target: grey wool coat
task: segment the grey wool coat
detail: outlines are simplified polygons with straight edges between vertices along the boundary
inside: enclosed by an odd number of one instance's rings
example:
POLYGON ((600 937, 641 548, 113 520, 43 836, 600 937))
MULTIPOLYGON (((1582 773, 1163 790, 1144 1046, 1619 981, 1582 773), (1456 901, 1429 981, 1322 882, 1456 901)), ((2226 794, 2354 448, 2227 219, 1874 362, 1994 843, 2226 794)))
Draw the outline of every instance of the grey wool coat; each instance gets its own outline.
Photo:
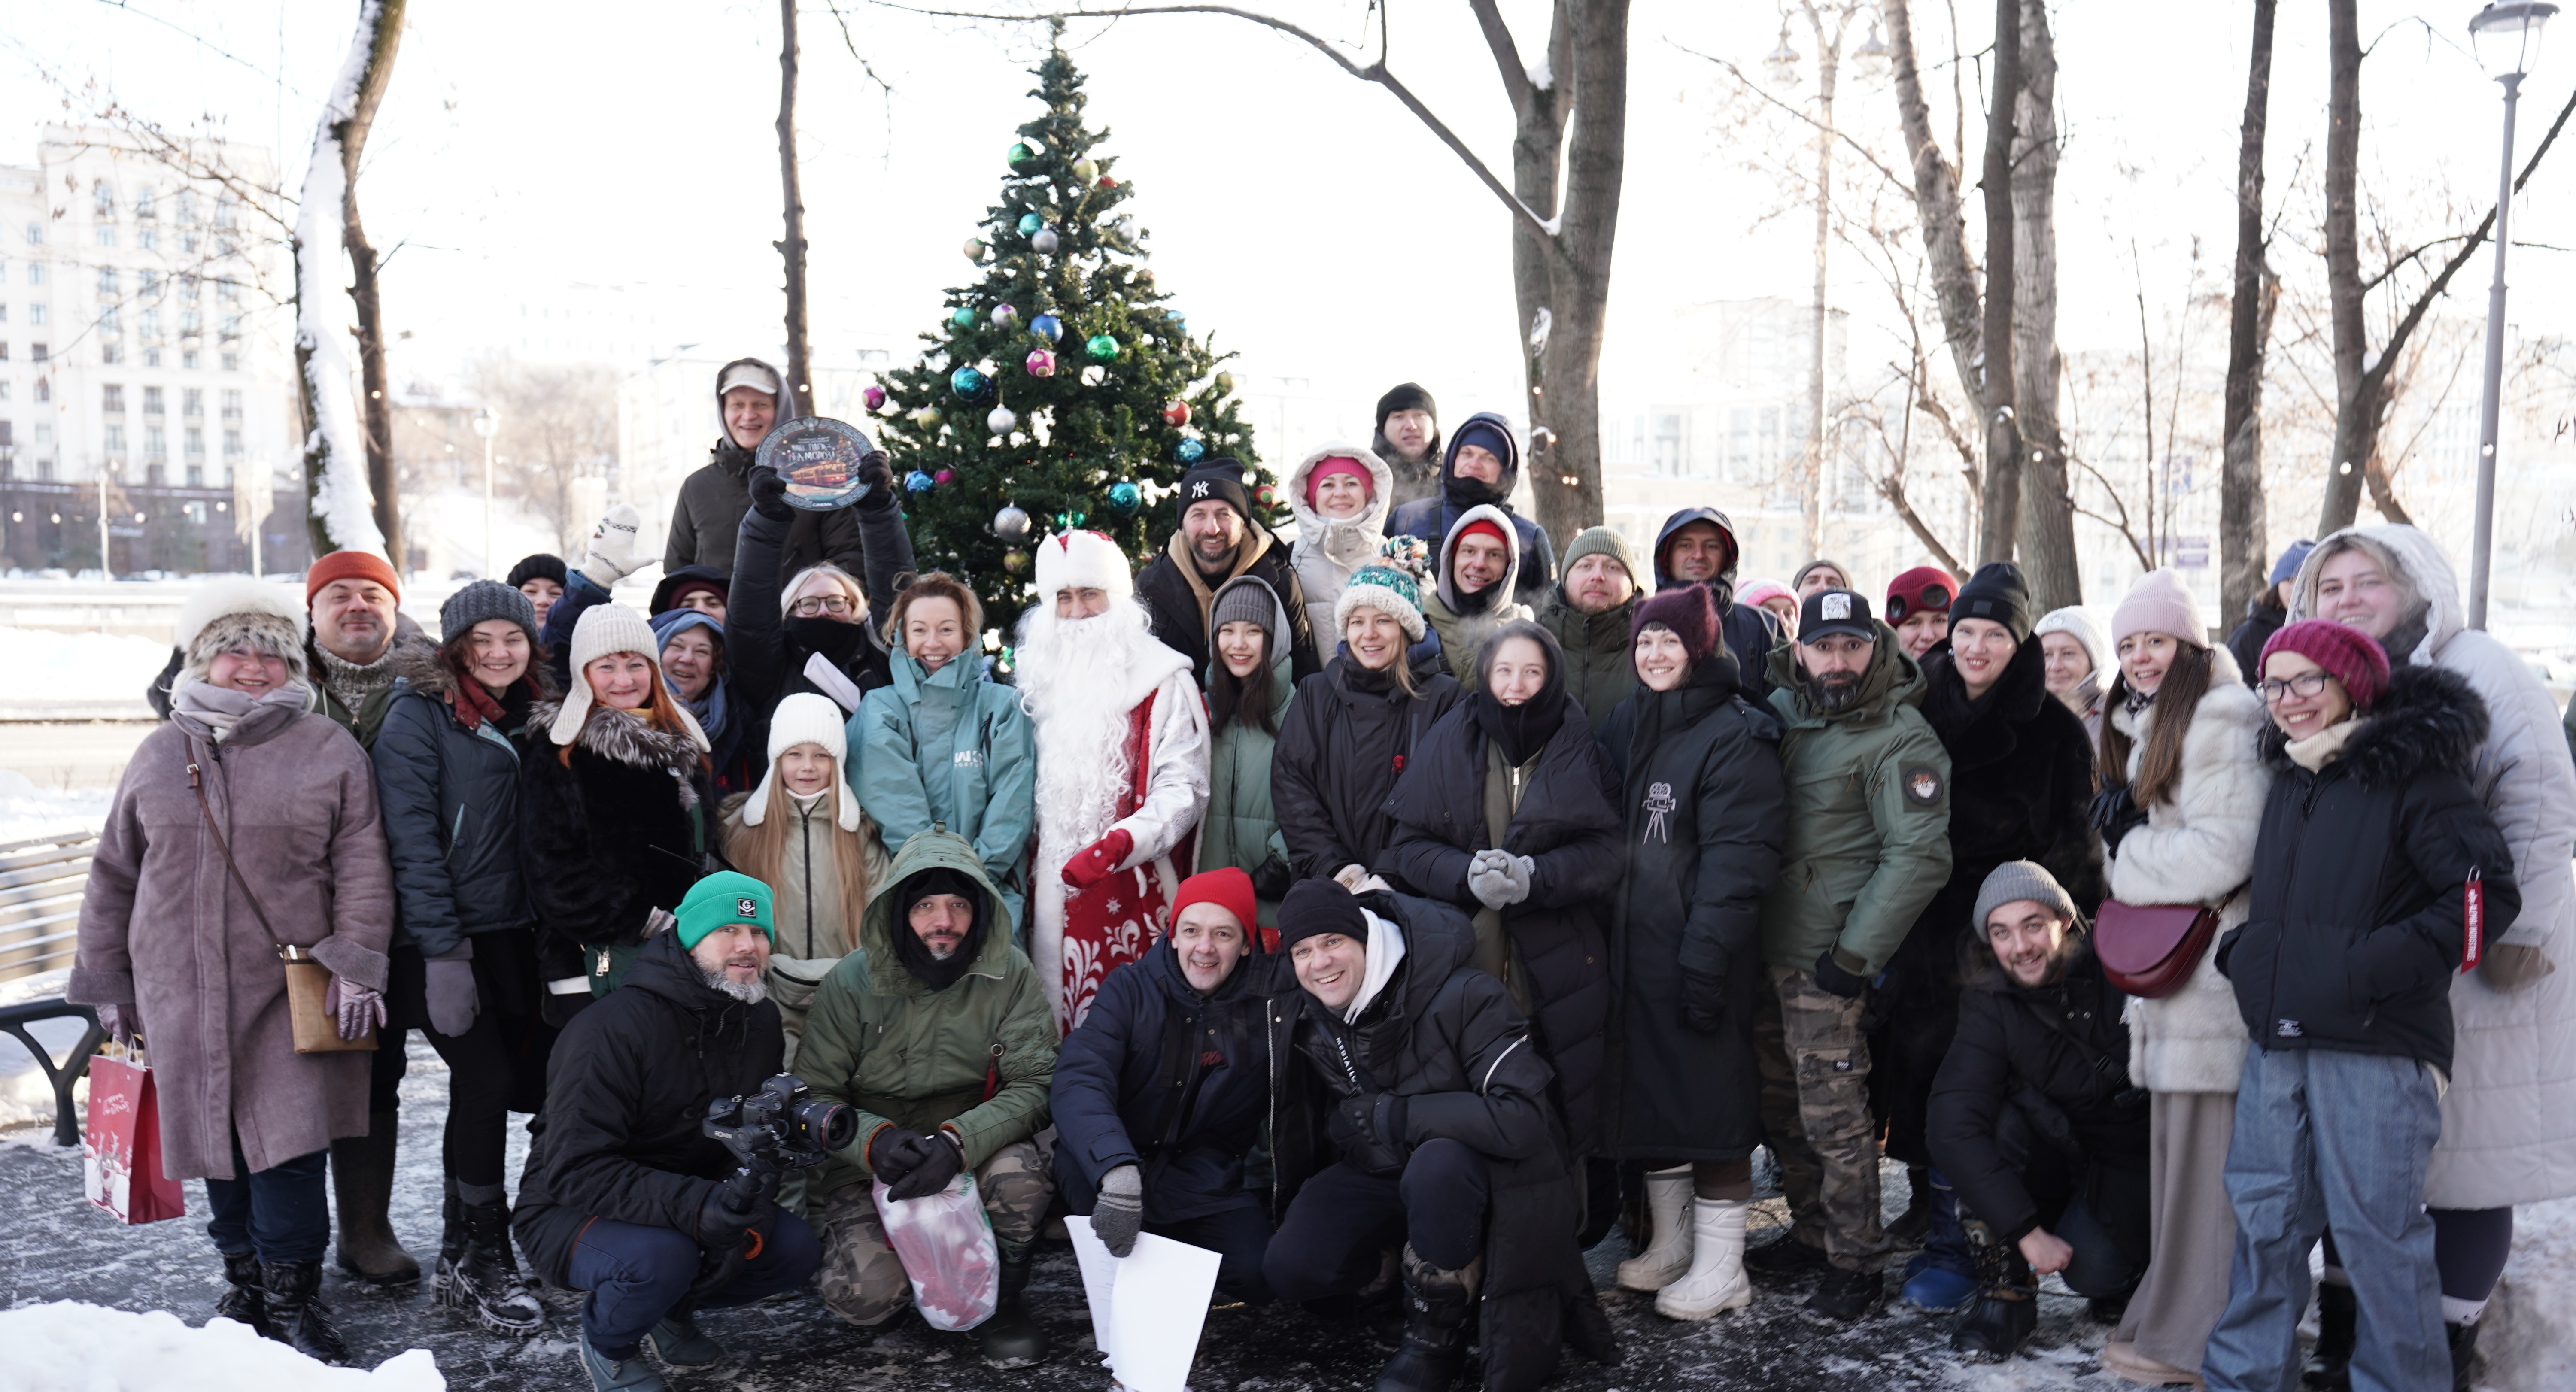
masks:
POLYGON ((308 947, 330 971, 373 989, 384 989, 395 903, 372 766, 355 739, 328 717, 265 705, 246 715, 219 751, 175 722, 159 726, 138 746, 112 801, 83 899, 69 1001, 136 1006, 156 1087, 165 1173, 173 1178, 234 1178, 230 1135, 237 1130, 249 1169, 264 1170, 368 1131, 369 1053, 297 1054, 293 1051, 284 974, 271 942, 213 841, 188 777, 191 763, 201 768, 208 806, 280 941, 308 947))

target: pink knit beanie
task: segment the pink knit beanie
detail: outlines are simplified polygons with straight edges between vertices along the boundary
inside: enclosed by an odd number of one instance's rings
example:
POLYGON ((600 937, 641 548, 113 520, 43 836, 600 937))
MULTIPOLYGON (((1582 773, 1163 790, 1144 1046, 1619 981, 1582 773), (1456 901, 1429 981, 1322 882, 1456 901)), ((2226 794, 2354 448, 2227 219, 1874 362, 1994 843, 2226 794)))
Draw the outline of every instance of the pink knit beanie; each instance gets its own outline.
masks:
POLYGON ((2136 582, 2114 611, 2111 628, 2111 641, 2115 651, 2122 640, 2135 633, 2164 632, 2194 646, 2205 647, 2209 644, 2208 629, 2199 606, 2178 571, 2166 567, 2148 572, 2136 582))

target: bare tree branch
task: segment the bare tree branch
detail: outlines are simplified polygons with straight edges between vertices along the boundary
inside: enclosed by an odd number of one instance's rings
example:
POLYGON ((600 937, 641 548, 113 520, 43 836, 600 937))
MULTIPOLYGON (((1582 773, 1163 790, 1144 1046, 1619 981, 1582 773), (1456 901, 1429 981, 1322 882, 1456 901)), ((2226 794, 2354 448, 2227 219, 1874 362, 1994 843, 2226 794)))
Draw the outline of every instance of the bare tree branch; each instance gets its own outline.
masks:
POLYGON ((1746 89, 1768 104, 1781 110, 1827 137, 1844 144, 1892 185, 1901 191, 1912 192, 1907 181, 1893 172, 1869 150, 1840 129, 1823 126, 1801 109, 1777 98, 1746 74, 1734 63, 1722 57, 1702 53, 1676 42, 1673 46, 1682 52, 1724 68, 1746 89))

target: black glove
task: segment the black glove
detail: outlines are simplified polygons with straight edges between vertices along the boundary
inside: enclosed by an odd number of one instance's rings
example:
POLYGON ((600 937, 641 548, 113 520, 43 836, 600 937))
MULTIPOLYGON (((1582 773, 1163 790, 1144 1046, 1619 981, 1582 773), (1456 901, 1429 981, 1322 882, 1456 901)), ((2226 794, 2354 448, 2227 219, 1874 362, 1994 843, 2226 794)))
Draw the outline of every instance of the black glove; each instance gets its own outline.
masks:
POLYGON ((1829 948, 1819 956, 1815 969, 1815 975, 1820 988, 1841 998, 1852 999, 1859 997, 1867 986, 1867 980, 1844 969, 1836 962, 1833 950, 1829 948))
POLYGON ((908 1175, 926 1153, 924 1149, 925 1138, 918 1132, 898 1127, 886 1127, 878 1131, 867 1144, 865 1154, 869 1167, 876 1177, 891 1185, 908 1175))
POLYGON ((1725 1002, 1726 978, 1722 973, 1697 971, 1683 968, 1683 1003, 1685 1022, 1696 1032, 1712 1034, 1722 1031, 1726 1016, 1725 1002))
POLYGON ((888 455, 880 449, 870 451, 863 456, 855 475, 856 481, 866 486, 866 491, 854 505, 857 509, 873 512, 894 508, 897 504, 897 495, 888 455))
POLYGON ((2095 794, 2089 806, 2088 819, 2093 828, 2100 833, 2106 854, 2114 853, 2127 834, 2148 821, 2147 813, 2137 806, 2131 788, 2124 784, 2103 789, 2095 794))
POLYGON ((1294 872, 1285 860, 1274 853, 1253 869, 1250 876, 1257 898, 1275 901, 1282 899, 1294 883, 1294 872))
POLYGON ((795 510, 785 502, 787 484, 773 467, 755 466, 746 472, 746 484, 752 508, 762 516, 777 521, 792 520, 795 510))
POLYGON ((926 1197, 944 1190, 964 1168, 962 1148, 948 1132, 942 1131, 920 1140, 917 1161, 900 1181, 890 1181, 888 1199, 901 1201, 926 1197))
POLYGON ((764 1202, 753 1202, 747 1212, 737 1213, 726 1205, 727 1184, 719 1182, 711 1187, 701 1207, 697 1223, 697 1239, 700 1246, 711 1252, 722 1254, 730 1252, 741 1245, 745 1235, 758 1225, 771 1205, 764 1202))
POLYGON ((1328 1134, 1340 1150, 1343 1160, 1362 1172, 1382 1176, 1401 1173, 1411 1149, 1403 1140, 1407 1111, 1407 1099, 1387 1093, 1369 1093, 1339 1099, 1328 1119, 1328 1134))

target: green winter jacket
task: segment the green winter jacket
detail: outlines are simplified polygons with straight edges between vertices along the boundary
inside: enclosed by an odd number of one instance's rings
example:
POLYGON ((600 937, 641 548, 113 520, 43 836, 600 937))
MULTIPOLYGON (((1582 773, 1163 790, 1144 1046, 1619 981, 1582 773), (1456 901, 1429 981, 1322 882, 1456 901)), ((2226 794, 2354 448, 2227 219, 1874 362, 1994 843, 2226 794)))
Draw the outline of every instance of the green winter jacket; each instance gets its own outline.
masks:
POLYGON ((826 1162, 817 1183, 824 1194, 872 1177, 864 1154, 869 1139, 886 1124, 928 1133, 945 1125, 956 1132, 970 1171, 1007 1145, 1027 1139, 1046 1126, 1059 1037, 1035 967, 1011 942, 1006 910, 969 842, 936 827, 906 841, 887 874, 887 890, 870 901, 863 918, 860 950, 841 959, 814 995, 794 1069, 816 1097, 850 1105, 858 1114, 857 1139, 826 1162), (931 867, 954 869, 974 878, 990 897, 992 917, 974 965, 949 988, 933 992, 902 965, 893 945, 892 909, 903 881, 931 867), (997 1089, 985 1098, 988 1073, 997 1089))
POLYGON ((850 783, 891 850, 938 823, 973 843, 986 877, 1001 894, 1025 947, 1025 863, 1033 829, 1035 761, 1032 728, 1013 689, 983 680, 980 657, 970 650, 929 675, 910 654, 897 650, 889 659, 891 684, 869 691, 846 729, 850 783))
MULTIPOLYGON (((1271 768, 1277 737, 1255 726, 1237 720, 1213 737, 1209 768, 1209 797, 1200 825, 1194 873, 1233 865, 1251 875, 1272 855, 1287 859, 1285 842, 1274 813, 1271 789, 1271 768)), ((1295 691, 1291 660, 1284 655, 1272 666, 1272 725, 1282 729, 1295 691)), ((1276 928, 1276 900, 1258 900, 1259 926, 1276 928)), ((1223 660, 1213 657, 1209 665, 1211 683, 1223 660)))
POLYGON ((1842 968, 1865 978, 1880 972, 1949 874, 1949 757, 1919 707, 1926 681, 1885 622, 1876 622, 1877 643, 1854 704, 1832 715, 1811 711, 1793 643, 1770 653, 1771 706, 1787 727, 1779 748, 1788 791, 1788 834, 1777 881, 1762 905, 1762 955, 1768 964, 1810 971, 1829 948, 1842 968))
POLYGON ((1565 681, 1567 693, 1581 706, 1597 731, 1613 710, 1638 689, 1630 649, 1630 625, 1641 595, 1600 614, 1586 614, 1570 605, 1561 584, 1537 618, 1558 640, 1565 654, 1565 681))

